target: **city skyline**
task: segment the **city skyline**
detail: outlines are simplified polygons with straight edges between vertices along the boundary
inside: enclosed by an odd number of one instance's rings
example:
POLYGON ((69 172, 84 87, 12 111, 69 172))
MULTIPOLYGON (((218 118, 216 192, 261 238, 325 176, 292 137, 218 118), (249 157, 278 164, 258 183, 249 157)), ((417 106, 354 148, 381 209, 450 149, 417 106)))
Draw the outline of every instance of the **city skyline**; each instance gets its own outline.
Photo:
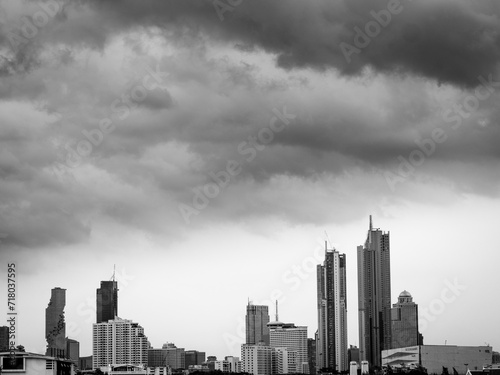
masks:
POLYGON ((281 315, 298 325, 308 327, 308 337, 313 338, 317 325, 316 266, 324 261, 324 242, 346 256, 348 344, 359 346, 357 248, 365 240, 371 214, 374 225, 391 234, 391 307, 406 289, 418 303, 419 327, 426 344, 489 345, 500 349, 499 301, 491 298, 499 284, 498 213, 500 209, 500 109, 500 4, 493 1, 447 0, 346 0, 230 1, 226 0, 138 1, 5 0, 0 5, 0 291, 4 305, 15 288, 16 343, 35 353, 46 353, 45 312, 53 287, 66 289, 65 320, 66 337, 79 341, 81 356, 91 355, 92 325, 97 320, 97 291, 101 281, 116 280, 119 291, 118 316, 140 324, 154 348, 171 341, 181 348, 218 356, 238 356, 245 337, 245 307, 249 301, 272 308, 278 299, 281 315), (8 274, 15 271, 16 287, 8 287, 8 274), (465 321, 474 323, 466 330, 457 329, 465 321))
MULTIPOLYGON (((186 346, 186 350, 191 349, 198 350, 207 351, 209 355, 214 354, 216 353, 210 353, 210 345, 203 347, 202 345, 193 343, 189 340, 184 339, 186 338, 181 338, 181 342, 183 342, 182 347, 186 346)), ((223 343, 226 344, 222 347, 227 349, 224 350, 226 351, 219 351, 218 358, 221 358, 222 354, 223 356, 230 355, 238 355, 238 353, 232 353, 231 351, 231 347, 228 345, 236 336, 233 334, 230 339, 227 340, 223 343)), ((312 324, 300 324, 307 326, 308 330, 308 337, 314 337, 314 332, 313 332, 317 327, 317 315, 314 319, 314 323, 312 324)), ((118 271, 117 274, 117 278, 118 280, 122 280, 127 284, 131 279, 131 275, 126 272, 118 271)), ((324 255, 324 248, 325 244, 323 244, 323 248, 321 248, 319 244, 318 242, 317 252, 316 250, 316 255, 323 253, 323 257, 324 255)), ((452 290, 448 290, 448 292, 452 293, 457 292, 453 290, 453 283, 452 281, 448 280, 448 284, 443 285, 446 286, 451 286, 452 290)), ((72 337, 70 333, 68 338, 74 339, 78 339, 85 332, 79 332, 79 334, 75 336, 77 337, 72 337)), ((293 317, 295 314, 300 315, 297 311, 288 311, 286 315, 290 315, 291 312, 293 317)), ((89 316, 90 311, 88 309, 84 309, 78 308, 77 310, 81 312, 85 311, 89 316)), ((351 344, 358 345, 358 344, 354 338, 354 340, 350 338, 349 340, 349 344, 351 344)), ((79 342, 81 343, 83 348, 88 347, 88 343, 84 342, 79 342)), ((271 306, 273 306, 275 301, 268 300, 267 303, 271 306)), ((245 337, 243 336, 244 337, 240 337, 241 342, 240 340, 239 344, 244 343, 245 341, 245 337)), ((169 340, 168 338, 160 338, 160 343, 169 340)), ((90 354, 83 349, 83 352, 81 352, 81 356, 84 356, 86 354, 90 354)), ((132 317, 131 319, 131 317, 123 316, 122 319, 127 319, 136 320, 132 317)), ((315 272, 311 272, 311 278, 315 279, 315 272)), ((351 288, 348 288, 352 291, 349 293, 357 293, 357 291, 353 291, 351 286, 351 288)), ((69 325, 70 325, 70 327, 74 327, 73 323, 75 322, 71 321, 69 325)), ((245 316, 244 315, 246 314, 240 312, 240 318, 245 316)), ((349 326, 349 330, 352 331, 352 324, 353 326, 352 322, 349 326)), ((316 280, 314 280, 314 288, 316 288, 317 287, 316 282, 316 280)), ((94 308, 94 312, 93 319, 95 319, 95 313, 96 305, 94 308)), ((427 319, 426 324, 428 324, 432 323, 429 319, 428 321, 427 319)), ((276 296, 279 300, 282 296, 281 295, 277 295, 276 296)), ((351 249, 351 256, 355 256, 351 249)), ((75 332, 74 329, 70 329, 70 332, 75 332)), ((152 343, 153 347, 155 347, 155 343, 153 341, 152 343)), ((350 275, 352 279, 352 276, 357 277, 356 273, 355 275, 350 275)), ((95 297, 93 303, 97 303, 95 297)), ((397 298, 393 298, 394 301, 397 302, 397 298)), ((178 342, 180 341, 179 340, 173 340, 171 341, 178 342)), ((248 300, 246 304, 246 305, 248 309, 248 300)), ((309 306, 309 310, 311 310, 311 306, 309 306)), ((143 324, 143 323, 139 321, 139 324, 143 324)), ((467 340, 463 342, 463 343, 467 343, 467 340)), ((357 320, 354 320, 356 323, 357 326, 357 320)), ((316 293, 316 290, 314 289, 314 293, 316 293)), ((145 321, 147 324, 147 317, 145 321)), ((322 263, 318 262, 318 265, 322 263)), ((356 297, 352 299, 356 300, 356 297)), ((316 300, 314 304, 317 304, 316 300)), ((438 344, 435 341, 434 344, 438 344)), ((394 293, 398 295, 400 294, 396 293, 394 293)), ((145 333, 147 336, 147 331, 145 333)), ((460 288, 460 285, 457 286, 460 288)), ((120 281, 116 281, 117 283, 120 281)), ((100 283, 102 282, 98 282, 98 284, 100 283)), ((227 333, 226 331, 224 334, 227 333)), ((457 291, 460 292, 460 290, 457 291)), ((67 312, 66 315, 67 317, 67 312)), ((213 350, 216 351, 218 350, 213 350)))

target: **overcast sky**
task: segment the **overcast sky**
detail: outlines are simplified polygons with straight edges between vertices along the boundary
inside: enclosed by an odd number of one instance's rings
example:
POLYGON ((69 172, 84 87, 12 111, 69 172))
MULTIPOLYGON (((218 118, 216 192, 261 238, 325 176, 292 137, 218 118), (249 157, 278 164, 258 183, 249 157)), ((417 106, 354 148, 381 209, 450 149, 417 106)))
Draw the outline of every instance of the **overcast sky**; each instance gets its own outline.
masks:
POLYGON ((7 300, 7 263, 17 263, 18 342, 33 352, 45 352, 45 312, 53 286, 66 288, 66 335, 81 342, 81 355, 91 355, 96 289, 116 271, 119 288, 119 316, 140 323, 154 348, 171 341, 180 347, 205 351, 211 356, 240 355, 246 301, 271 305, 280 299, 280 320, 308 326, 309 338, 317 330, 315 268, 323 256, 325 239, 348 257, 348 343, 358 345, 356 247, 364 243, 371 213, 375 226, 391 233, 392 303, 403 290, 410 291, 421 312, 421 326, 425 344, 485 345, 500 349, 498 215, 500 211, 499 182, 500 3, 493 0, 311 1, 220 0, 212 1, 72 1, 68 3, 7 0, 0 2, 0 199, 1 295, 7 300))

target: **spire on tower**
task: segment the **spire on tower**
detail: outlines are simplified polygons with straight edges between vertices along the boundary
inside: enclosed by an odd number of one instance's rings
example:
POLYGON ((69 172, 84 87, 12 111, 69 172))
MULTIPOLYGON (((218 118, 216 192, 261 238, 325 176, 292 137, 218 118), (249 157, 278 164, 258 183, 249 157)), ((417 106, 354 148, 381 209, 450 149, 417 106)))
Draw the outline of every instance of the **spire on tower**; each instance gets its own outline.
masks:
POLYGON ((277 323, 279 321, 278 316, 278 300, 276 300, 276 316, 275 318, 277 319, 275 319, 277 323))
POLYGON ((369 227, 370 231, 373 230, 372 219, 372 215, 369 215, 369 227))

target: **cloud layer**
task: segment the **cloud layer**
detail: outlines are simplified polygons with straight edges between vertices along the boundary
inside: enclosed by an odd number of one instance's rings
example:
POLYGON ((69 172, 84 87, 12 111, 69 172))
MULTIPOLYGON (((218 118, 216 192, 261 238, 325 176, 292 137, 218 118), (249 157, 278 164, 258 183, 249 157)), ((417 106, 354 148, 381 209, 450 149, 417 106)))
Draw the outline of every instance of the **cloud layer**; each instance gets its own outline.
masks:
POLYGON ((344 2, 318 1, 247 1, 221 8, 209 1, 158 1, 4 2, 2 12, 0 80, 1 184, 0 226, 5 235, 1 243, 10 247, 33 248, 88 241, 94 226, 109 221, 158 234, 182 235, 184 229, 217 220, 245 220, 263 216, 277 216, 294 224, 335 220, 351 220, 384 203, 420 199, 417 187, 424 184, 449 185, 456 191, 497 196, 499 175, 495 167, 499 156, 498 98, 499 6, 493 2, 447 1, 354 1, 344 2), (205 205, 195 206, 196 194, 227 168, 228 161, 238 162, 240 172, 205 205), (337 212, 311 215, 310 208, 321 206, 326 198, 337 212), (284 122, 276 113, 288 113, 294 117, 281 131, 272 130, 271 124, 284 122), (178 205, 189 205, 195 210, 188 226, 178 205), (360 30, 369 37, 369 44, 360 45, 360 30), (442 143, 432 139, 435 129, 440 129, 442 143), (356 50, 347 56, 342 47, 348 44, 356 50))

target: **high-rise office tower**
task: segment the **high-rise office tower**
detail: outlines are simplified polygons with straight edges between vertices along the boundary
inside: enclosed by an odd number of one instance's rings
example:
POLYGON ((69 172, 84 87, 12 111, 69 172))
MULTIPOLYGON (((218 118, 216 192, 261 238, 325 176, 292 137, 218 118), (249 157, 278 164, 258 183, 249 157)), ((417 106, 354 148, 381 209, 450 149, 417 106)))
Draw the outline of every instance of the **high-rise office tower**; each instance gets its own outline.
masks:
POLYGON ((96 323, 106 322, 110 320, 114 320, 118 314, 118 301, 117 303, 118 295, 118 289, 116 281, 112 280, 113 281, 101 281, 101 287, 96 290, 96 323))
POLYGON ((316 348, 316 362, 317 370, 324 368, 328 368, 339 372, 348 370, 347 345, 347 304, 346 281, 346 261, 345 254, 341 254, 334 249, 328 249, 325 242, 325 259, 323 265, 317 265, 317 296, 318 328, 316 348))
POLYGON ((269 319, 268 306, 254 305, 249 301, 247 306, 246 323, 246 344, 257 344, 260 342, 264 342, 264 344, 268 346, 270 342, 269 339, 269 330, 267 324, 269 323, 269 319))
POLYGON ((408 347, 412 346, 423 345, 423 339, 418 330, 418 305, 414 303, 411 294, 405 290, 398 296, 398 303, 394 304, 391 310, 392 330, 392 342, 391 349, 408 347))
POLYGON ((47 346, 46 355, 62 358, 65 358, 66 343, 64 310, 65 304, 65 291, 67 290, 58 287, 51 289, 51 298, 47 308, 46 309, 46 336, 47 346))
POLYGON ((147 365, 147 357, 148 341, 143 329, 139 324, 125 319, 116 318, 107 322, 93 323, 93 370, 111 364, 119 365, 122 364, 147 365))
POLYGON ((369 229, 364 246, 358 246, 357 250, 358 268, 358 300, 359 322, 359 338, 360 360, 369 362, 370 366, 381 366, 381 351, 391 348, 391 293, 389 232, 383 232, 379 229, 373 229, 371 215, 369 229))

